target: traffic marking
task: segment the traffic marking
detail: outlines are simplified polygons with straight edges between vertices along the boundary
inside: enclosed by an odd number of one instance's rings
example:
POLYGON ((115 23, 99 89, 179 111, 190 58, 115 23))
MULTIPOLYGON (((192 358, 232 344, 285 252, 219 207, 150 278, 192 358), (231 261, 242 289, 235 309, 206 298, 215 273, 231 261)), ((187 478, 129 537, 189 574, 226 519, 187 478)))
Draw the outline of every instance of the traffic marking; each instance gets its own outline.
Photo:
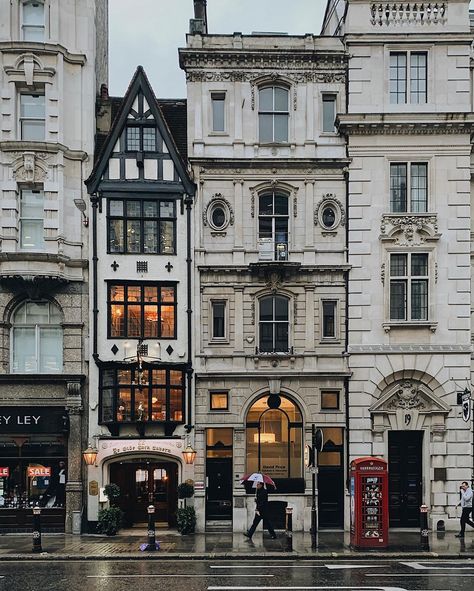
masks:
POLYGON ((284 565, 232 565, 210 565, 210 568, 215 569, 260 569, 258 570, 267 569, 279 569, 302 568, 308 569, 309 568, 326 568, 332 570, 338 570, 364 568, 364 569, 375 568, 383 568, 387 565, 376 565, 354 564, 348 564, 332 565, 326 564, 320 565, 311 564, 297 565, 288 564, 284 565))
POLYGON ((459 570, 474 570, 474 566, 459 566, 455 563, 453 563, 453 566, 427 566, 419 562, 400 562, 400 564, 417 570, 433 570, 431 569, 444 570, 442 569, 448 570, 452 569, 459 570))
MULTIPOLYGON (((121 574, 99 575, 87 575, 87 578, 99 579, 116 578, 151 578, 174 577, 195 577, 199 578, 216 577, 226 578, 229 577, 243 577, 248 578, 248 576, 243 574, 231 574, 227 575, 223 574, 183 574, 177 573, 179 574, 121 574)), ((256 574, 252 576, 259 578, 263 577, 268 578, 276 576, 272 574, 256 574)))

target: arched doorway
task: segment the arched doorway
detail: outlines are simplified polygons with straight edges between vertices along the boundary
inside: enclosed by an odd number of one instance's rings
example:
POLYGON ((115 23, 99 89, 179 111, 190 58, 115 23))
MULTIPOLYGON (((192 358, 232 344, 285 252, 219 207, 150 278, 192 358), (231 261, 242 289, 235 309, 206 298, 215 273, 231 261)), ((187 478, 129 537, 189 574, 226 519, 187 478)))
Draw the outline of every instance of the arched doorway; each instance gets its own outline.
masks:
POLYGON ((109 482, 117 484, 120 488, 122 494, 118 504, 124 512, 126 525, 130 526, 147 523, 147 507, 152 504, 155 508, 155 518, 156 526, 166 528, 176 526, 177 493, 178 477, 178 463, 156 457, 128 458, 110 463, 109 482))

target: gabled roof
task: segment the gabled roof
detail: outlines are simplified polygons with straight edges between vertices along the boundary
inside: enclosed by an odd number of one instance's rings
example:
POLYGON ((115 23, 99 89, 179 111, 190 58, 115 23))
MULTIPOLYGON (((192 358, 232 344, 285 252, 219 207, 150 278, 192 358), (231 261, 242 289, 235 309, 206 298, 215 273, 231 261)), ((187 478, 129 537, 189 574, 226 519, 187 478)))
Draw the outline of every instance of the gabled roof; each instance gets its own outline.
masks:
POLYGON ((118 108, 110 131, 102 145, 93 169, 88 179, 85 181, 89 194, 95 193, 99 186, 103 175, 114 148, 127 122, 128 116, 138 94, 142 91, 161 135, 167 147, 183 185, 185 192, 190 195, 195 194, 195 186, 188 174, 185 162, 178 148, 176 138, 181 146, 186 145, 186 120, 183 116, 183 106, 186 110, 186 101, 157 101, 152 88, 142 66, 138 66, 120 106, 117 99, 113 99, 112 107, 118 108), (174 136, 170 131, 172 125, 174 129, 174 136))

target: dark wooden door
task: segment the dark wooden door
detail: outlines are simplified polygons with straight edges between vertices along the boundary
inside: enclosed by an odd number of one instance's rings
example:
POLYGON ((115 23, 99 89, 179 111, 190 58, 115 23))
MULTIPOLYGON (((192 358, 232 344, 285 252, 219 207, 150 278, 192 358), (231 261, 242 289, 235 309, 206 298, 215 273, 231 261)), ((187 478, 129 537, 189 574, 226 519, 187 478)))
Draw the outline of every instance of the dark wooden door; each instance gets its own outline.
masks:
POLYGON ((344 521, 344 477, 343 450, 335 448, 331 449, 328 445, 327 450, 318 454, 319 471, 318 472, 318 494, 319 526, 322 528, 342 528, 344 521))
POLYGON ((419 508, 421 504, 422 484, 422 449, 423 431, 389 431, 389 507, 390 527, 419 527, 419 508))
POLYGON ((206 494, 206 519, 211 520, 227 520, 232 518, 232 458, 208 458, 206 462, 207 485, 206 494))

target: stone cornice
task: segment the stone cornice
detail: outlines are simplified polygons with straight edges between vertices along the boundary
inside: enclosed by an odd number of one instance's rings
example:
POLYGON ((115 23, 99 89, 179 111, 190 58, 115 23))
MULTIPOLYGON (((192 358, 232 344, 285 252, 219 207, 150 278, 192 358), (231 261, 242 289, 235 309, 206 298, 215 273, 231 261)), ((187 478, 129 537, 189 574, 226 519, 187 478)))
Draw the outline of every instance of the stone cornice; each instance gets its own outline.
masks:
POLYGON ((5 141, 0 141, 0 152, 17 152, 20 154, 26 151, 33 152, 49 153, 53 154, 61 151, 67 159, 72 160, 86 161, 89 157, 87 153, 81 150, 71 150, 61 143, 55 142, 17 141, 19 140, 9 140, 5 141))
POLYGON ((443 134, 467 134, 474 131, 474 116, 470 113, 388 113, 381 114, 344 114, 337 117, 336 124, 340 132, 349 135, 420 135, 443 134))
POLYGON ((81 53, 73 53, 69 51, 63 46, 59 44, 49 43, 42 43, 19 41, 2 41, 0 44, 0 53, 24 53, 26 50, 38 55, 54 55, 60 53, 62 54, 66 62, 71 64, 86 65, 87 59, 85 55, 81 53))
POLYGON ((325 172, 333 173, 343 171, 350 163, 350 159, 345 158, 337 159, 325 159, 321 158, 315 159, 267 159, 263 158, 232 160, 208 158, 188 158, 193 166, 201 166, 200 175, 226 174, 226 172, 235 175, 255 177, 259 175, 278 175, 279 178, 288 173, 302 175, 309 177, 313 177, 318 174, 325 172))
MULTIPOLYGON (((2 261, 12 261, 19 262, 28 261, 63 264, 67 267, 78 268, 88 268, 88 259, 72 259, 69 257, 63 255, 52 253, 30 252, 2 252, 0 255, 0 265, 2 261)), ((15 273, 7 272, 6 275, 10 276, 15 273)), ((42 274, 36 271, 34 274, 42 274)), ((5 275, 0 272, 0 275, 5 275)), ((22 274, 28 274, 27 272, 22 274)))

